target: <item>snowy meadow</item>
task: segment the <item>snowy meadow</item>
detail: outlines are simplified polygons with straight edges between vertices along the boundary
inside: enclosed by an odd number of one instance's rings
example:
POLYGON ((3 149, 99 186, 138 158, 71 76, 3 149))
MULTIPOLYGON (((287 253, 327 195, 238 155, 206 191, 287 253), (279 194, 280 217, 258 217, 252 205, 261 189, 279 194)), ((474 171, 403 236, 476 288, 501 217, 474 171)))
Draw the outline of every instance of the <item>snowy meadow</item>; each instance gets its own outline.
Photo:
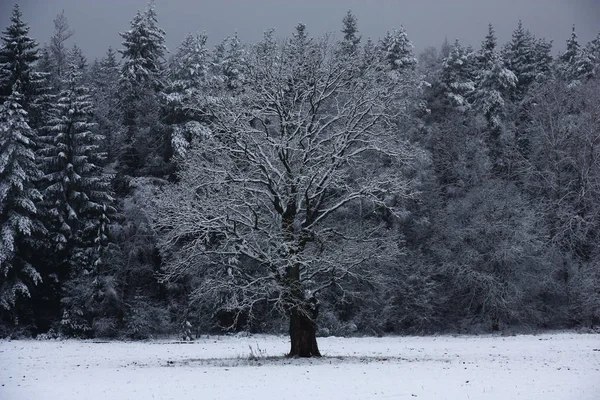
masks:
POLYGON ((205 336, 191 343, 162 340, 138 342, 58 340, 40 341, 0 341, 0 400, 85 399, 362 399, 492 399, 597 400, 600 393, 600 339, 598 335, 562 333, 529 336, 456 336, 359 338, 320 338, 319 342, 324 358, 292 359, 283 356, 289 349, 289 339, 281 336, 205 336))

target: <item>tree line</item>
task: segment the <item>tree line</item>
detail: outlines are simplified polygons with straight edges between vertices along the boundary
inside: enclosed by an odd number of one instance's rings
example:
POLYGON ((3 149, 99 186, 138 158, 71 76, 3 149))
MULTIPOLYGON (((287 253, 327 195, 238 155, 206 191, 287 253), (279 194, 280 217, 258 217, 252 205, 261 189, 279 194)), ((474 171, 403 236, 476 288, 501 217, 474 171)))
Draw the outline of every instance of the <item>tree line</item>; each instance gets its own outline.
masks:
POLYGON ((28 36, 29 28, 16 4, 0 50, 0 285, 1 335, 57 335, 87 337, 141 337, 178 333, 190 338, 193 333, 227 329, 278 332, 289 329, 292 355, 318 356, 317 334, 461 332, 594 327, 600 318, 600 84, 600 36, 583 46, 574 29, 557 57, 552 54, 553 43, 533 35, 519 22, 509 42, 500 47, 492 25, 477 50, 454 40, 416 54, 402 26, 376 41, 361 38, 356 17, 349 11, 342 21, 341 35, 310 36, 307 26, 298 23, 291 37, 280 38, 270 29, 258 43, 244 44, 236 34, 209 49, 206 34, 190 34, 170 57, 153 3, 133 17, 118 52, 110 48, 102 59, 89 62, 80 47, 69 44, 73 35, 64 12, 56 16, 54 34, 43 47, 28 36))

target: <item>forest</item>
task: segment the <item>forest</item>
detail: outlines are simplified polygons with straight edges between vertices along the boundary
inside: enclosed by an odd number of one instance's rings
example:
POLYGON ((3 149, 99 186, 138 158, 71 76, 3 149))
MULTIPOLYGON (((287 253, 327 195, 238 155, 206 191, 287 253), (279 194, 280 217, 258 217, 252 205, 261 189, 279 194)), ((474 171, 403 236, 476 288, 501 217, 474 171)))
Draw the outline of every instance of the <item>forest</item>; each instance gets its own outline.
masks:
POLYGON ((140 339, 174 334, 189 340, 201 333, 239 331, 291 334, 291 355, 319 356, 316 336, 504 332, 597 328, 600 318, 600 34, 590 43, 579 43, 575 27, 562 44, 536 37, 517 20, 510 41, 500 45, 491 24, 476 48, 451 40, 416 54, 408 33, 401 26, 377 40, 362 39, 357 18, 349 10, 333 33, 312 37, 309 26, 299 23, 289 38, 268 29, 259 43, 244 43, 236 33, 210 49, 207 34, 189 34, 177 49, 169 54, 153 2, 121 31, 121 48, 109 48, 102 59, 87 60, 63 12, 55 17, 53 36, 35 41, 17 4, 0 39, 0 337, 107 337, 140 339))

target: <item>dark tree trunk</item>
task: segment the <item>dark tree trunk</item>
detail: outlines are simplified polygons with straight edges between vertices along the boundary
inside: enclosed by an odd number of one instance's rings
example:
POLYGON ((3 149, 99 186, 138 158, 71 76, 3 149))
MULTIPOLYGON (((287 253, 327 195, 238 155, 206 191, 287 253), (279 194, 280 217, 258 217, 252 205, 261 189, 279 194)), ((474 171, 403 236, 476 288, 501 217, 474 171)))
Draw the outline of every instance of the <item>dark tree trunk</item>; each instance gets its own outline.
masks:
POLYGON ((493 332, 497 332, 500 331, 500 320, 498 316, 496 315, 495 314, 492 318, 492 330, 493 332))
POLYGON ((321 357, 316 340, 316 324, 315 322, 316 314, 311 318, 304 313, 294 309, 291 313, 290 322, 290 331, 291 349, 289 355, 291 357, 321 357))

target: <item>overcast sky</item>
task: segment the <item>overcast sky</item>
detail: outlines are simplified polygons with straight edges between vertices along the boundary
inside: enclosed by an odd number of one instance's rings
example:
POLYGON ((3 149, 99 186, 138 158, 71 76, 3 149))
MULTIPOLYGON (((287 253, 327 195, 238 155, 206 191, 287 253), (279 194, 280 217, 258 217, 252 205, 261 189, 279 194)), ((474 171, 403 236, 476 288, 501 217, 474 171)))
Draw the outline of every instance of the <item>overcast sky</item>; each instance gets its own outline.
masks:
MULTIPOLYGON (((451 42, 457 37, 461 42, 478 47, 487 32, 487 24, 492 22, 501 43, 508 40, 519 19, 536 35, 554 41, 556 51, 562 51, 566 40, 570 36, 571 25, 575 24, 581 43, 594 39, 600 28, 600 0, 155 0, 160 26, 167 32, 167 46, 172 53, 188 32, 206 31, 212 45, 237 31, 244 42, 256 42, 266 29, 275 28, 279 36, 288 36, 299 21, 305 23, 313 36, 329 31, 340 32, 342 18, 350 8, 357 17, 362 37, 380 38, 387 30, 404 25, 418 52, 428 46, 439 46, 446 36, 451 42)), ((79 45, 91 59, 102 56, 110 45, 119 49, 121 41, 118 32, 127 30, 136 10, 146 8, 147 0, 17 0, 31 29, 31 35, 41 44, 47 42, 53 31, 53 18, 63 9, 75 34, 71 40, 79 45)), ((4 29, 8 24, 13 0, 0 0, 0 26, 4 29)))

